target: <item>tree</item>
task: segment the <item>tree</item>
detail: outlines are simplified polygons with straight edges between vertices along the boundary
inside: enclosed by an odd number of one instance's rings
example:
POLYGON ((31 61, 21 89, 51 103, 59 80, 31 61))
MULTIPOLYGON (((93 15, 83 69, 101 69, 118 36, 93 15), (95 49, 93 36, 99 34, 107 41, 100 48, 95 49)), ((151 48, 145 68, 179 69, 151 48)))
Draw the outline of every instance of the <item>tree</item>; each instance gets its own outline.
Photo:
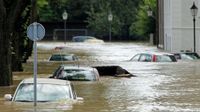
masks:
POLYGON ((71 0, 49 0, 49 2, 46 1, 48 0, 42 0, 41 5, 39 5, 39 9, 40 21, 62 21, 62 16, 61 16, 64 10, 67 10, 69 17, 68 16, 68 21, 74 21, 87 22, 88 24, 88 28, 92 30, 95 33, 93 34, 101 37, 106 36, 108 36, 109 27, 108 14, 111 11, 113 15, 112 28, 112 32, 113 36, 118 37, 124 37, 124 39, 126 39, 130 36, 130 32, 129 30, 131 25, 135 20, 136 18, 137 8, 140 0, 75 0, 77 1, 71 0))
POLYGON ((79 21, 84 22, 88 16, 86 12, 89 10, 89 3, 91 3, 87 0, 40 0, 38 3, 39 13, 39 17, 40 21, 47 21, 51 22, 56 21, 63 21, 62 16, 63 11, 66 10, 69 16, 68 20, 71 21, 79 21))
POLYGON ((135 22, 133 22, 130 28, 131 35, 136 35, 144 39, 149 39, 147 38, 150 33, 154 33, 156 28, 155 23, 155 18, 156 4, 156 0, 143 0, 142 2, 141 0, 138 8, 135 22), (148 10, 152 10, 153 14, 150 18, 147 13, 148 10))
POLYGON ((98 0, 91 2, 90 9, 88 13, 89 16, 87 21, 89 25, 87 26, 91 29, 92 29, 98 34, 108 35, 109 28, 108 25, 108 15, 109 11, 111 11, 113 15, 112 27, 112 31, 113 35, 114 35, 121 38, 122 36, 123 38, 121 39, 128 39, 130 35, 129 34, 129 28, 135 19, 136 11, 137 5, 138 7, 139 0, 101 0, 98 0))
MULTIPOLYGON (((0 60, 1 58, 0 63, 0 86, 7 86, 12 84, 12 51, 14 51, 16 50, 17 55, 19 50, 17 50, 18 48, 19 47, 15 48, 13 47, 19 46, 14 42, 17 40, 22 36, 17 34, 21 34, 17 29, 19 28, 18 24, 21 20, 22 15, 28 10, 27 7, 28 6, 30 5, 30 1, 28 0, 15 0, 17 1, 9 0, 0 0, 0 60), (13 50, 14 48, 15 50, 13 50)), ((19 56, 15 57, 17 58, 19 56)))
POLYGON ((86 21, 87 23, 88 21, 88 28, 93 29, 91 30, 96 33, 94 35, 101 37, 106 36, 104 35, 108 35, 109 28, 108 25, 109 27, 108 15, 110 11, 112 12, 114 20, 113 22, 112 20, 112 31, 113 35, 117 35, 120 30, 120 24, 119 26, 120 22, 118 18, 117 18, 113 11, 111 11, 110 5, 110 3, 105 0, 95 0, 97 1, 90 2, 90 9, 91 10, 87 11, 87 14, 89 15, 86 21))

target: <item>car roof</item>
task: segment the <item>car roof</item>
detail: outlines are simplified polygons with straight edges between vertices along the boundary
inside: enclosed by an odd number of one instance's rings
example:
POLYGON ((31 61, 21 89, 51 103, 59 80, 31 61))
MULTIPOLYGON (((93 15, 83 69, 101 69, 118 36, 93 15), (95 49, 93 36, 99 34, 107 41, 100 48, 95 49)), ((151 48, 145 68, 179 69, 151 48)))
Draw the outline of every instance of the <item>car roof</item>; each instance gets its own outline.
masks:
POLYGON ((53 54, 50 56, 64 56, 62 55, 69 56, 73 56, 75 54, 66 54, 62 53, 64 54, 53 54))
POLYGON ((194 52, 175 52, 177 53, 172 53, 175 54, 198 54, 194 52))
POLYGON ((76 66, 63 65, 59 65, 65 68, 63 69, 78 69, 91 70, 95 69, 97 68, 90 67, 76 66))
POLYGON ((95 37, 89 36, 75 36, 72 38, 93 38, 95 37))
MULTIPOLYGON (((54 79, 46 78, 37 78, 37 83, 40 84, 49 84, 62 85, 70 85, 70 82, 65 80, 54 79)), ((21 83, 33 83, 34 81, 34 79, 32 78, 26 78, 28 79, 24 79, 21 83)))
POLYGON ((148 52, 144 53, 139 53, 141 54, 145 54, 158 55, 172 55, 174 54, 163 52, 148 52))
POLYGON ((63 64, 58 67, 64 67, 65 71, 67 69, 68 70, 73 69, 77 69, 88 70, 92 70, 96 69, 96 68, 85 66, 71 66, 63 64))

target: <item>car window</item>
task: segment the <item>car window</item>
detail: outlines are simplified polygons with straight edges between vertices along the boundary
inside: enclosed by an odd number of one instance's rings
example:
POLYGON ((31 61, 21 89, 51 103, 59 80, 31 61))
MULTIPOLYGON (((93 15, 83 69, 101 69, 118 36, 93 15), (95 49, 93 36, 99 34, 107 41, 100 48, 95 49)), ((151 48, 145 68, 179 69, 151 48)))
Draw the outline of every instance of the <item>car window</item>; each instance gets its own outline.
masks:
POLYGON ((146 62, 151 62, 152 58, 152 56, 148 54, 143 54, 143 56, 142 54, 139 60, 139 61, 146 62))
MULTIPOLYGON (((70 90, 69 86, 65 85, 46 84, 37 84, 37 101, 54 101, 66 99, 70 99, 71 98, 70 94, 70 90)), ((14 99, 16 101, 33 101, 34 99, 34 97, 33 84, 21 84, 17 91, 16 95, 14 99)))
POLYGON ((156 61, 159 62, 172 62, 172 58, 171 60, 170 56, 166 55, 157 55, 156 57, 156 61))
POLYGON ((70 61, 74 60, 72 55, 52 55, 50 59, 48 60, 53 61, 70 61))
POLYGON ((175 58, 177 59, 181 59, 181 55, 179 54, 174 54, 175 58))
POLYGON ((69 80, 78 80, 87 81, 91 81, 96 80, 95 74, 92 73, 94 72, 88 71, 75 71, 77 72, 73 72, 69 73, 70 72, 64 74, 66 75, 63 75, 63 78, 69 80))
POLYGON ((187 53, 185 54, 189 56, 193 59, 199 59, 199 57, 197 53, 187 53))
POLYGON ((131 60, 132 61, 138 61, 140 57, 140 54, 138 54, 134 56, 131 60))
POLYGON ((181 59, 185 60, 189 60, 187 59, 191 60, 196 59, 190 55, 185 54, 181 54, 181 59))

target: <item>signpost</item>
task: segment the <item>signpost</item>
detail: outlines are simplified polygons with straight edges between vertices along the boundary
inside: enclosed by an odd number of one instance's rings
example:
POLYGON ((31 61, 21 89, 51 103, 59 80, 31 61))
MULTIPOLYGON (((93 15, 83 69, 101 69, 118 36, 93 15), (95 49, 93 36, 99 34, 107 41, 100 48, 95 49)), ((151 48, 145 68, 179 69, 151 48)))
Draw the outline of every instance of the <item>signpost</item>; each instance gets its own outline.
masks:
POLYGON ((35 22, 31 24, 30 24, 27 29, 27 35, 30 40, 34 41, 33 47, 34 51, 34 70, 33 68, 34 72, 34 106, 38 105, 37 104, 36 101, 37 103, 37 41, 42 40, 45 35, 45 28, 39 23, 35 22))

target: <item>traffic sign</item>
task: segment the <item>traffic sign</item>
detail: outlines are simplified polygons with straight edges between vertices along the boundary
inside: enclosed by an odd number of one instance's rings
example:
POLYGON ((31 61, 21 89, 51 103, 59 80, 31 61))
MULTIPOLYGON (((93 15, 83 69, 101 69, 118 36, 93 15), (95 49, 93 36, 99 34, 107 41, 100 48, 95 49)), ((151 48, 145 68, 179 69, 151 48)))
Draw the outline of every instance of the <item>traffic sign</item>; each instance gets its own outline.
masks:
POLYGON ((43 39, 45 35, 45 28, 43 27, 44 26, 39 23, 35 22, 31 24, 30 24, 27 29, 27 35, 29 39, 33 41, 37 41, 43 39))
POLYGON ((43 38, 45 35, 45 28, 39 23, 35 22, 31 24, 30 24, 27 29, 27 35, 30 40, 35 41, 33 42, 34 56, 34 65, 33 69, 34 75, 34 106, 38 105, 37 104, 37 60, 38 62, 37 57, 37 41, 43 39, 43 38))

